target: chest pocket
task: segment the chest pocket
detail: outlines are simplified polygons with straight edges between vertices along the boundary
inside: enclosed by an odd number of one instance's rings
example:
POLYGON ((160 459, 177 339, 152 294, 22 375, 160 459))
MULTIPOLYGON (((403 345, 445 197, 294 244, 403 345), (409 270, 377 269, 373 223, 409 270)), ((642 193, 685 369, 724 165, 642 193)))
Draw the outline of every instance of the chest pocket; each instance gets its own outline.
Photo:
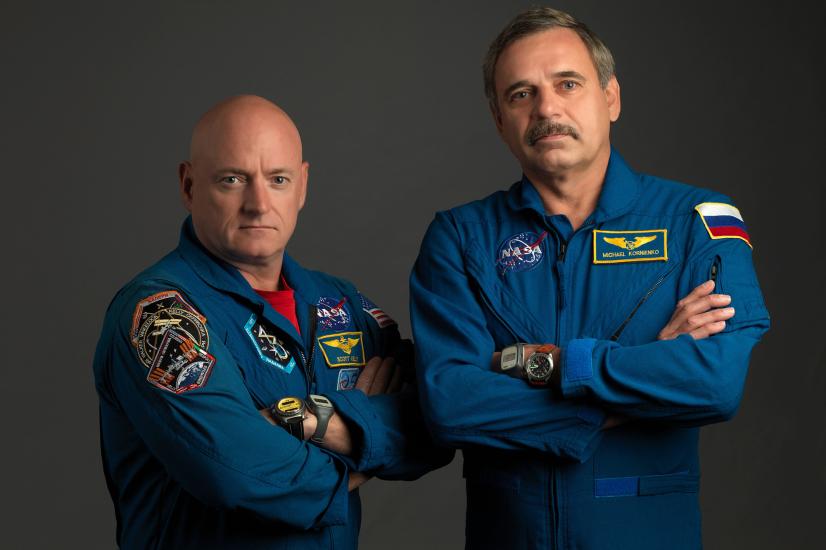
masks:
POLYGON ((476 241, 470 241, 465 252, 465 263, 470 279, 478 293, 488 318, 488 324, 498 347, 502 347, 518 341, 527 342, 541 342, 545 340, 539 328, 541 324, 528 309, 526 303, 502 284, 493 268, 485 263, 483 259, 487 257, 476 241))

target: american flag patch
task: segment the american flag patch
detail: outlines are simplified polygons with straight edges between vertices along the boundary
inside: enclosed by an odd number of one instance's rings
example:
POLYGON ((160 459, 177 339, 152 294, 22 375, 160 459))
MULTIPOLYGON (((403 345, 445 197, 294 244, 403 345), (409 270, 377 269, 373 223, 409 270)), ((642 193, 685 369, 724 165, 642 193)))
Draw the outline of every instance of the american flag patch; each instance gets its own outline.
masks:
POLYGON ((742 217, 738 209, 731 205, 723 203, 709 202, 697 205, 695 209, 700 215, 703 222, 709 234, 712 239, 735 238, 742 240, 752 247, 746 226, 742 217))
POLYGON ((380 328, 384 328, 388 326, 397 324, 395 320, 393 319, 375 304, 359 292, 363 310, 367 313, 376 321, 380 328))

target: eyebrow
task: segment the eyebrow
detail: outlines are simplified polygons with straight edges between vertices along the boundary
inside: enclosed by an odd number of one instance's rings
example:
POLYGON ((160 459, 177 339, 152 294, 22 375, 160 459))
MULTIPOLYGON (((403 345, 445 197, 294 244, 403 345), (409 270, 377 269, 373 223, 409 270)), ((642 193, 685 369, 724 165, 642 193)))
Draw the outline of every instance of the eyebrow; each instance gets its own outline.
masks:
MULTIPOLYGON (((237 174, 241 175, 245 177, 249 177, 250 173, 243 169, 236 167, 229 166, 218 169, 214 172, 216 177, 220 175, 230 173, 237 174)), ((277 167, 279 168, 273 168, 267 171, 266 174, 269 175, 292 174, 292 170, 285 168, 277 167)))
MULTIPOLYGON (((572 78, 584 81, 588 81, 582 74, 572 70, 566 70, 564 71, 560 71, 552 74, 552 78, 572 78)), ((521 80, 512 84, 505 89, 504 93, 505 97, 517 89, 526 86, 532 86, 531 82, 527 80, 521 80)))

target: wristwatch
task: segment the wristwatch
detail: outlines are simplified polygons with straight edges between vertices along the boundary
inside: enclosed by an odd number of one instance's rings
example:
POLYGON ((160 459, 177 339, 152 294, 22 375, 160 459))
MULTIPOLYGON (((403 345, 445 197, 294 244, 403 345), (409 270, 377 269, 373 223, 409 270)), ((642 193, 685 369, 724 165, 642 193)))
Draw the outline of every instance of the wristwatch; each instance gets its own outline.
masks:
POLYGON ((524 366, 524 346, 527 344, 519 342, 507 347, 502 350, 500 358, 500 370, 505 371, 515 368, 522 369, 524 366))
POLYGON ((335 412, 334 406, 329 399, 322 395, 309 394, 307 398, 307 409, 315 415, 317 419, 317 423, 315 433, 311 436, 311 441, 318 443, 322 443, 330 420, 335 412))
POLYGON ((557 347, 550 344, 546 344, 537 348, 533 354, 526 361, 524 367, 525 376, 529 384, 535 386, 547 386, 549 382, 554 369, 554 361, 551 352, 557 347))
POLYGON ((300 398, 291 396, 280 399, 270 410, 271 414, 278 422, 283 427, 292 435, 296 437, 300 440, 304 440, 304 433, 303 424, 306 409, 304 401, 300 398))

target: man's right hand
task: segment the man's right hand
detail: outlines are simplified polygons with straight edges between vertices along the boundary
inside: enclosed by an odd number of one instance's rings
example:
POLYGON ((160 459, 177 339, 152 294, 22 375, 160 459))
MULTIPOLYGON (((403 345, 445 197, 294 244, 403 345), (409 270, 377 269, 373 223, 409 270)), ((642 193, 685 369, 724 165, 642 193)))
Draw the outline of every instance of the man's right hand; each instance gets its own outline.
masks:
POLYGON ((731 296, 723 294, 710 294, 715 286, 714 280, 709 280, 693 289, 689 294, 679 301, 671 318, 658 335, 658 340, 664 340, 673 339, 682 334, 689 334, 695 339, 702 339, 720 332, 725 328, 727 320, 733 317, 735 313, 734 308, 728 306, 731 301, 731 296))
POLYGON ((364 369, 360 374, 354 389, 360 390, 369 396, 387 393, 393 393, 400 390, 403 382, 403 369, 397 365, 393 357, 384 358, 376 356, 368 361, 364 369))

